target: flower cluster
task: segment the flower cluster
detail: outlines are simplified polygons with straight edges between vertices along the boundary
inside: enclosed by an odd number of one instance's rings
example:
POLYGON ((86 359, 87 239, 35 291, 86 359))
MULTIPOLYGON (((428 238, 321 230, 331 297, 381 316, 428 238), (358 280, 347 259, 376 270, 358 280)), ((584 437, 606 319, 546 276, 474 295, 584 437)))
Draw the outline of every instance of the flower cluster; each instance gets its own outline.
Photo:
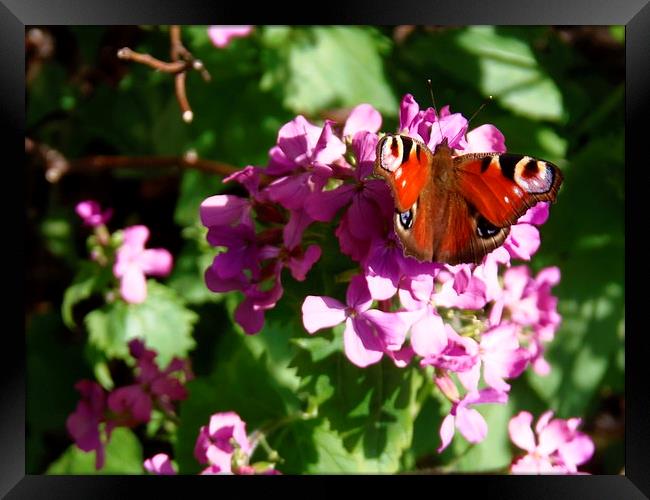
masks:
MULTIPOLYGON (((208 466, 201 471, 201 475, 222 474, 230 474, 247 475, 254 474, 275 475, 280 473, 274 468, 274 463, 260 462, 251 465, 249 461, 260 438, 248 436, 246 432, 246 424, 236 412, 223 412, 212 415, 208 425, 201 427, 195 445, 194 454, 199 463, 208 466)), ((160 453, 144 461, 144 468, 152 474, 163 475, 175 474, 176 472, 168 455, 160 453)))
MULTIPOLYGON (((207 241, 222 249, 206 272, 206 285, 215 292, 239 290, 245 295, 234 317, 248 334, 262 330, 265 311, 275 306, 282 295, 281 270, 287 267, 295 279, 302 281, 322 253, 318 245, 302 242, 311 224, 337 221, 334 232, 341 251, 359 266, 351 272, 345 302, 333 297, 309 295, 302 304, 302 321, 309 334, 344 323, 343 340, 346 357, 359 368, 375 364, 385 356, 402 368, 415 360, 421 367, 433 366, 435 383, 452 405, 448 416, 442 421, 440 451, 447 447, 457 429, 472 444, 484 440, 488 429, 485 420, 473 406, 486 403, 506 404, 510 387, 506 380, 520 375, 529 365, 542 375, 550 369, 544 358, 544 344, 551 340, 560 322, 551 288, 560 281, 558 268, 545 268, 533 277, 527 266, 512 266, 512 260, 529 260, 541 245, 537 226, 547 221, 549 204, 540 202, 516 222, 503 245, 490 253, 478 264, 423 263, 405 256, 393 228, 393 201, 386 182, 371 177, 382 116, 367 103, 354 108, 342 128, 327 120, 321 128, 299 116, 281 128, 266 167, 248 166, 227 179, 241 183, 249 193, 248 199, 224 194, 206 199, 201 206, 201 219, 208 230, 207 241)), ((438 112, 432 108, 421 110, 411 94, 404 96, 400 108, 399 132, 421 139, 432 150, 445 139, 456 154, 479 152, 505 152, 505 137, 495 126, 487 124, 468 131, 468 120, 446 106, 438 112)))
POLYGON ((510 468, 511 472, 519 474, 533 474, 548 473, 573 474, 578 473, 577 467, 588 461, 594 453, 594 444, 589 436, 577 430, 581 422, 580 418, 560 419, 553 419, 553 411, 548 411, 541 415, 536 424, 534 434, 531 425, 533 417, 528 411, 522 411, 509 421, 509 435, 514 444, 528 453, 524 456, 514 460, 510 468))
POLYGON ((114 260, 112 269, 115 277, 120 283, 119 289, 121 297, 127 302, 136 304, 145 302, 147 295, 146 275, 164 277, 170 274, 173 264, 173 257, 168 250, 162 248, 146 249, 145 245, 150 236, 150 230, 145 225, 136 225, 128 227, 117 233, 116 244, 112 239, 106 225, 113 212, 111 208, 102 211, 101 206, 95 200, 86 200, 77 204, 75 211, 81 217, 85 225, 93 228, 94 234, 91 240, 91 257, 103 266, 108 265, 110 261, 114 260))
POLYGON ((100 470, 103 466, 105 457, 105 447, 109 440, 112 432, 116 427, 132 427, 148 422, 154 409, 161 411, 166 415, 174 416, 174 402, 188 398, 184 383, 192 378, 192 373, 184 360, 174 358, 165 369, 161 370, 155 362, 156 352, 145 348, 142 340, 134 339, 129 344, 130 355, 136 360, 133 384, 119 387, 107 393, 98 383, 88 380, 80 380, 75 386, 82 396, 74 412, 68 416, 66 423, 67 430, 79 448, 86 452, 94 450, 96 454, 95 468, 100 470))

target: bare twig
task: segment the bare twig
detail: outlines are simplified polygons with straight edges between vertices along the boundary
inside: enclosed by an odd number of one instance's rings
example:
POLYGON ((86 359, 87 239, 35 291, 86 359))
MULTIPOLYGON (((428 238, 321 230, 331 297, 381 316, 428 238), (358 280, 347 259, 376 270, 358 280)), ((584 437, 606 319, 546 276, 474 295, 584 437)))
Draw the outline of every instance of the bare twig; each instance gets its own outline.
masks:
POLYGON ((139 169, 144 168, 167 168, 192 169, 222 176, 228 176, 239 170, 237 167, 221 162, 198 158, 195 152, 190 152, 181 157, 173 156, 107 156, 99 155, 70 160, 58 151, 44 144, 38 143, 29 138, 25 138, 25 152, 35 157, 43 164, 46 179, 52 183, 57 183, 66 173, 84 173, 99 172, 112 169, 129 168, 139 169))
POLYGON ((185 71, 190 67, 187 62, 182 61, 164 62, 150 55, 136 52, 127 47, 124 47, 118 51, 117 55, 119 59, 134 61, 145 65, 162 72, 166 73, 177 74, 185 71))
POLYGON ((175 93, 180 106, 183 120, 187 123, 191 122, 193 118, 193 112, 188 101, 186 91, 186 76, 188 70, 194 70, 200 73, 202 77, 207 83, 211 78, 210 73, 206 70, 201 60, 195 58, 189 50, 182 44, 180 26, 174 25, 170 27, 170 54, 172 61, 168 62, 162 61, 148 54, 138 53, 127 47, 120 49, 117 54, 120 59, 134 61, 145 65, 162 72, 174 75, 175 83, 175 93))

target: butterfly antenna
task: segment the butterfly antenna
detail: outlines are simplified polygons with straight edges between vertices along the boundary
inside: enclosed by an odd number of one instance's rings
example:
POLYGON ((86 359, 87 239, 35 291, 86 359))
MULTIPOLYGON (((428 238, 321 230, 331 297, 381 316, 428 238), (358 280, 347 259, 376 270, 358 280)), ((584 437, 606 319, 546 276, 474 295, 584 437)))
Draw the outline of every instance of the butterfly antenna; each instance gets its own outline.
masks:
POLYGON ((444 137, 440 123, 440 119, 434 97, 434 93, 433 92, 431 79, 427 79, 427 83, 429 90, 434 110, 434 111, 436 115, 438 125, 441 137, 441 141, 442 141, 444 137))
POLYGON ((490 95, 480 106, 473 114, 468 120, 468 124, 480 113, 487 104, 493 100, 493 96, 490 95))

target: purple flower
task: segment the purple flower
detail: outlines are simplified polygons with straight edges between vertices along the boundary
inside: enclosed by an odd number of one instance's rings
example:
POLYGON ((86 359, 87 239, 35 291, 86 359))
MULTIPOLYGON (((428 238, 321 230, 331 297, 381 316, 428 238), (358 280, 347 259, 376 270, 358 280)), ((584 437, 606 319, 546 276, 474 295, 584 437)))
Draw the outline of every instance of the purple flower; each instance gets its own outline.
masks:
POLYGON ((100 204, 93 200, 86 200, 77 204, 75 208, 76 213, 83 221, 86 226, 95 227, 106 224, 112 216, 113 212, 112 208, 109 208, 102 212, 100 204))
POLYGON ((504 378, 518 377, 526 367, 530 356, 527 350, 520 347, 517 335, 518 330, 515 324, 502 324, 483 333, 478 348, 478 361, 469 371, 458 374, 460 380, 468 390, 474 390, 478 388, 481 366, 483 367, 483 377, 487 385, 499 391, 506 392, 510 390, 510 385, 505 382, 504 378))
POLYGON ((488 430, 487 423, 480 413, 470 406, 478 404, 492 403, 505 404, 508 398, 506 393, 490 388, 479 391, 473 391, 468 393, 463 399, 453 402, 450 412, 444 419, 440 428, 441 446, 436 450, 440 453, 449 445, 455 433, 456 427, 464 437, 471 443, 479 443, 486 437, 488 430))
POLYGON ((380 113, 372 106, 364 103, 357 106, 350 112, 343 129, 343 136, 353 137, 359 132, 363 131, 370 132, 376 135, 380 128, 382 123, 382 118, 380 113))
POLYGON ((411 94, 406 94, 402 100, 400 107, 400 118, 399 131, 420 139, 434 152, 435 147, 442 142, 443 137, 447 139, 450 148, 464 149, 468 142, 464 138, 468 125, 467 120, 459 113, 451 114, 448 106, 443 107, 438 114, 431 107, 421 112, 419 106, 411 94))
POLYGON ((104 413, 106 406, 106 396, 104 391, 100 385, 93 381, 87 380, 81 380, 75 384, 75 388, 80 392, 82 398, 77 404, 75 411, 69 415, 66 421, 66 428, 78 447, 82 450, 87 452, 94 449, 96 453, 95 469, 99 470, 103 467, 105 458, 104 443, 100 435, 100 424, 105 421, 104 413))
POLYGON ((504 289, 503 296, 495 302, 490 317, 491 324, 496 324, 501 321, 502 312, 506 310, 514 323, 526 328, 531 333, 522 335, 528 338, 529 344, 528 349, 530 353, 534 370, 541 375, 547 374, 550 368, 543 357, 544 348, 542 343, 551 341, 561 321, 561 317, 557 312, 557 298, 551 294, 551 288, 559 283, 560 277, 560 270, 556 267, 543 268, 533 280, 530 274, 530 269, 526 266, 516 266, 507 270, 504 275, 504 289))
POLYGON ((133 427, 141 423, 148 422, 150 418, 152 409, 152 403, 151 398, 140 384, 135 384, 122 387, 116 389, 109 394, 107 401, 107 405, 110 411, 110 420, 107 427, 111 429, 118 426, 133 427))
POLYGON ((164 370, 160 370, 155 361, 156 352, 145 348, 144 343, 137 338, 129 342, 129 349, 131 354, 136 360, 136 381, 147 392, 147 396, 159 407, 169 413, 173 413, 172 402, 187 399, 187 389, 183 386, 184 382, 192 379, 193 375, 186 362, 178 358, 173 358, 164 370))
POLYGON ((257 279, 259 275, 260 263, 259 255, 260 249, 259 239, 253 226, 246 224, 240 224, 234 227, 222 225, 209 227, 207 238, 211 246, 228 248, 226 252, 218 253, 213 262, 212 267, 217 276, 223 280, 229 280, 238 278, 243 275, 243 270, 249 270, 253 278, 257 279))
POLYGON ((484 124, 468 132, 466 136, 467 143, 460 153, 463 154, 475 152, 480 153, 493 152, 502 153, 506 152, 505 139, 503 135, 494 125, 488 124, 484 124))
POLYGON ((252 226, 253 222, 250 215, 251 209, 251 204, 249 200, 237 196, 229 195, 216 195, 208 198, 203 201, 200 206, 200 216, 202 224, 207 228, 242 224, 252 226))
POLYGON ((246 423, 235 412, 225 412, 212 415, 208 426, 201 426, 194 450, 194 455, 200 463, 218 467, 218 471, 213 470, 203 473, 232 473, 231 467, 233 455, 237 446, 247 457, 252 453, 252 447, 246 434, 246 423))
POLYGON ((308 333, 313 333, 320 329, 336 326, 342 322, 346 323, 344 334, 344 347, 346 356, 357 366, 364 367, 378 362, 386 351, 398 351, 404 342, 408 325, 406 320, 405 313, 390 313, 378 310, 370 310, 372 300, 364 276, 357 275, 351 281, 346 294, 346 305, 331 297, 313 296, 307 296, 302 307, 303 323, 308 333))
MULTIPOLYGON (((445 324, 444 326, 447 339, 447 346, 440 352, 433 352, 425 356, 419 363, 423 366, 431 365, 440 369, 453 371, 458 373, 460 378, 460 372, 467 372, 473 368, 478 362, 478 344, 473 339, 461 336, 449 325, 445 324)), ((469 391, 476 387, 467 387, 469 391)))
POLYGON ((528 210, 511 228, 510 232, 503 245, 508 251, 512 257, 524 260, 530 260, 540 246, 540 237, 539 230, 534 226, 543 224, 548 217, 549 209, 549 204, 546 202, 541 202, 528 210))
POLYGON ((487 301, 486 293, 487 289, 486 283, 479 277, 473 265, 469 264, 460 264, 455 266, 447 266, 447 270, 449 274, 441 273, 438 280, 443 282, 440 290, 434 294, 434 301, 438 306, 447 307, 456 307, 460 309, 481 309, 486 305, 487 301), (448 277, 450 273, 453 277, 448 277))
POLYGON ((248 36, 253 31, 253 26, 248 25, 236 26, 224 25, 226 26, 213 25, 208 28, 208 36, 214 45, 219 48, 223 48, 230 44, 231 41, 235 38, 240 38, 248 36))
POLYGON ((534 434, 531 427, 532 415, 526 411, 522 411, 510 420, 508 428, 510 437, 513 443, 528 453, 511 464, 512 473, 578 473, 577 467, 588 461, 594 453, 594 444, 589 436, 576 430, 582 421, 578 418, 572 418, 567 420, 557 419, 551 420, 553 412, 548 410, 540 417, 536 425, 534 434))
POLYGON ((144 467, 149 473, 157 475, 173 475, 178 474, 174 468, 170 458, 167 454, 163 453, 159 453, 144 461, 144 467))
POLYGON ((171 272, 173 259, 169 251, 161 248, 151 249, 145 249, 144 246, 149 237, 149 229, 141 224, 124 229, 124 240, 121 247, 117 251, 116 260, 113 269, 113 273, 120 281, 120 292, 123 299, 130 303, 141 303, 145 301, 147 296, 146 280, 145 275, 166 276, 171 272))

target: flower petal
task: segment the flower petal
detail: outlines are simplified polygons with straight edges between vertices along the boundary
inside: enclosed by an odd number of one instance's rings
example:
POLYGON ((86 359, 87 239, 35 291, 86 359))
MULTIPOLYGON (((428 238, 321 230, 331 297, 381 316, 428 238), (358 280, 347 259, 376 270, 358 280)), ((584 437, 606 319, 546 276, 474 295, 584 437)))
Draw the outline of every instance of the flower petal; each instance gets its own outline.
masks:
POLYGON ((424 357, 435 354, 440 354, 446 347, 448 341, 444 324, 441 317, 436 314, 428 307, 425 315, 411 327, 411 344, 416 354, 424 357))
POLYGON ((123 299, 127 302, 135 304, 145 302, 147 295, 147 288, 145 276, 142 270, 136 265, 129 265, 121 279, 120 288, 120 293, 123 299))
POLYGON ((373 336, 370 326, 364 322, 358 320, 354 321, 350 318, 347 318, 343 337, 345 354, 352 363, 360 367, 365 367, 378 362, 384 356, 381 347, 373 336))
POLYGON ((511 440, 516 446, 529 452, 532 452, 536 447, 534 434, 531 427, 532 421, 533 419, 532 414, 526 411, 521 411, 509 421, 508 428, 509 435, 511 440))
POLYGON ((381 114, 370 104, 363 103, 358 105, 352 110, 345 123, 343 131, 343 136, 354 136, 357 132, 364 131, 375 133, 380 129, 382 122, 381 114))
POLYGON ((471 443, 478 443, 484 440, 487 434, 488 428, 486 421, 476 409, 459 407, 456 416, 456 426, 463 436, 471 443))
POLYGON ((467 146, 464 148, 463 153, 478 152, 491 152, 504 153, 506 150, 505 143, 505 139, 503 135, 494 125, 488 124, 484 124, 474 129, 467 133, 467 146))
POLYGON ((346 306, 334 298, 323 296, 307 296, 304 301, 302 307, 302 318, 304 327, 309 333, 313 333, 320 329, 332 327, 345 321, 346 316, 345 311, 346 306))
POLYGON ((162 277, 166 276, 171 272, 173 264, 173 258, 171 254, 168 250, 161 248, 156 249, 147 249, 139 257, 138 262, 143 272, 148 275, 160 276, 162 277))
POLYGON ((353 308, 358 312, 362 312, 368 309, 372 303, 372 299, 366 281, 362 275, 356 275, 351 280, 346 293, 346 302, 348 306, 353 308))
POLYGON ((440 454, 450 443, 455 433, 455 417, 449 413, 443 420, 439 432, 441 440, 441 446, 437 450, 440 454))

